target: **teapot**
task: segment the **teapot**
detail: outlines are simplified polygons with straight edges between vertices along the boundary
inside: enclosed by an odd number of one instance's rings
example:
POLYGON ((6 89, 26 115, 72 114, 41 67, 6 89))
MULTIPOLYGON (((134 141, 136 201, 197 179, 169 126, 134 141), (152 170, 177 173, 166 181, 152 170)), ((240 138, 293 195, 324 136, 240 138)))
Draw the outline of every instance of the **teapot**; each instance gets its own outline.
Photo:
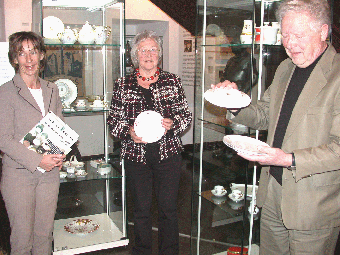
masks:
POLYGON ((77 41, 78 37, 78 33, 76 29, 70 29, 70 28, 68 25, 67 27, 62 33, 58 33, 58 37, 60 41, 64 44, 73 44, 77 41))
POLYGON ((80 44, 90 44, 94 43, 95 38, 95 34, 93 29, 91 25, 90 25, 88 21, 86 21, 86 22, 82 27, 82 28, 79 33, 79 37, 78 40, 80 44))
POLYGON ((111 32, 111 28, 108 26, 94 26, 95 39, 95 43, 98 44, 105 44, 111 32))

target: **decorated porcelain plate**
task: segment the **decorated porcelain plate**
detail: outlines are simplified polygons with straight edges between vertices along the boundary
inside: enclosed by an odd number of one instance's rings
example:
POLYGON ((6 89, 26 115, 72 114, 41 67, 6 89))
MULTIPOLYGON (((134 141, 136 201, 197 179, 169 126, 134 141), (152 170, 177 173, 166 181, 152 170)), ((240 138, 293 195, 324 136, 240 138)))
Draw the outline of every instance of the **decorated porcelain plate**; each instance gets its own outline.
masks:
POLYGON ((65 231, 70 232, 68 233, 75 234, 84 235, 95 231, 99 228, 99 224, 96 222, 89 219, 76 219, 68 223, 64 226, 65 231))
POLYGON ((43 34, 44 38, 53 39, 58 39, 58 34, 64 32, 64 25, 62 21, 58 18, 53 16, 48 16, 43 19, 43 34))
POLYGON ((217 88, 213 89, 211 89, 207 90, 204 94, 204 98, 209 102, 217 106, 222 107, 233 109, 242 108, 247 106, 250 104, 251 100, 249 96, 243 92, 235 89, 217 88))
POLYGON ((165 132, 165 128, 162 125, 162 119, 163 119, 162 115, 154 111, 149 110, 143 112, 138 115, 135 121, 134 126, 135 132, 137 136, 142 137, 143 141, 150 143, 158 141, 163 136, 165 132))
POLYGON ((55 83, 58 87, 59 91, 59 95, 63 103, 67 103, 71 104, 77 97, 77 87, 71 80, 67 79, 60 79, 56 81, 55 82, 55 83))
POLYGON ((260 146, 265 146, 269 147, 269 145, 259 140, 250 137, 239 135, 228 135, 224 136, 223 141, 227 146, 233 149, 238 152, 245 154, 252 155, 265 155, 259 151, 258 151, 257 147, 260 146))

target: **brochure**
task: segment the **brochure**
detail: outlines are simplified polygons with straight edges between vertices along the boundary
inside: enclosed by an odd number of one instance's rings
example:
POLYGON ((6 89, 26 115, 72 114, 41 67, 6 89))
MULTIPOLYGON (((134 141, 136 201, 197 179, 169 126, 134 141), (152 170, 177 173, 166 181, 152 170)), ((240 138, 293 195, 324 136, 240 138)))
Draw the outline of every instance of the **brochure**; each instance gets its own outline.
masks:
POLYGON ((71 147, 78 139, 79 135, 73 130, 56 115, 52 112, 50 112, 42 118, 21 140, 20 142, 24 144, 28 149, 35 151, 40 154, 67 154, 71 151, 71 147))

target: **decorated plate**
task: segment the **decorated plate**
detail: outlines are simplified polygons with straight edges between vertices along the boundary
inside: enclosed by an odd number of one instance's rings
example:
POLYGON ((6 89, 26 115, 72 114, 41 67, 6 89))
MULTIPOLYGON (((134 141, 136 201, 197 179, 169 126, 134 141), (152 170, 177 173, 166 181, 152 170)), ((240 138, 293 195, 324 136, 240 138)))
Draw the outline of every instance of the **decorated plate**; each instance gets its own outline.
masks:
POLYGON ((150 143, 158 141, 163 136, 165 132, 165 128, 162 125, 162 121, 163 117, 158 113, 154 111, 149 110, 143 112, 138 115, 135 121, 134 126, 135 132, 137 136, 142 137, 143 141, 150 143))
POLYGON ((269 145, 259 140, 250 137, 239 135, 228 135, 224 136, 223 141, 227 146, 233 149, 238 152, 245 154, 252 155, 266 155, 258 151, 257 147, 260 146, 265 146, 269 147, 269 145))
POLYGON ((49 16, 43 19, 43 35, 45 38, 52 39, 58 39, 58 34, 64 32, 64 25, 62 21, 58 18, 53 16, 49 16))
POLYGON ((89 219, 76 219, 68 223, 64 226, 65 231, 66 231, 72 234, 77 234, 84 235, 95 231, 99 228, 99 224, 96 222, 89 219))
POLYGON ((77 97, 77 87, 71 80, 67 79, 60 79, 56 81, 55 82, 55 83, 58 87, 59 91, 59 95, 63 103, 67 103, 71 104, 77 97))
POLYGON ((217 106, 232 109, 242 108, 247 106, 250 104, 251 100, 249 96, 243 92, 235 89, 219 88, 214 88, 216 89, 211 89, 207 90, 204 94, 204 98, 209 102, 217 106))

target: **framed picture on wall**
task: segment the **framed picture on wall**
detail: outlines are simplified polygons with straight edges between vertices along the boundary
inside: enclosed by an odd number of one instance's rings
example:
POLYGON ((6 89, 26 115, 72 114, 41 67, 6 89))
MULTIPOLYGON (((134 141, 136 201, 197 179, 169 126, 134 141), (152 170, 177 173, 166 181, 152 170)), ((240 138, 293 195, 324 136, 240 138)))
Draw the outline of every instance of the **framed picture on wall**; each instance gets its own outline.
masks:
POLYGON ((59 79, 68 79, 77 85, 78 97, 85 97, 86 93, 85 85, 84 67, 82 51, 75 47, 48 47, 46 56, 47 62, 43 75, 46 80, 53 82, 57 81, 59 79))

